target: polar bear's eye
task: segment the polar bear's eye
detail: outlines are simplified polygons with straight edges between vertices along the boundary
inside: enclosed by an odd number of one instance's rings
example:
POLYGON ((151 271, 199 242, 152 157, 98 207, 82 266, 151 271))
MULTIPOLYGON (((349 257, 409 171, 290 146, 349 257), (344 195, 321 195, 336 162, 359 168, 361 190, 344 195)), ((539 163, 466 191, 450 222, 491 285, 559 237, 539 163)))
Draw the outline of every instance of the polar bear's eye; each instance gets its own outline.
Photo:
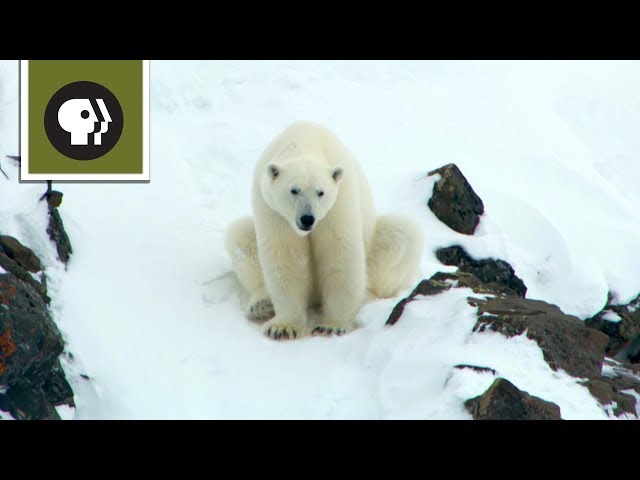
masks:
POLYGON ((300 189, 294 188, 290 190, 293 195, 298 195, 300 191, 298 190, 300 189))
POLYGON ((318 197, 322 197, 324 196, 324 192, 323 191, 319 191, 318 193, 318 197))

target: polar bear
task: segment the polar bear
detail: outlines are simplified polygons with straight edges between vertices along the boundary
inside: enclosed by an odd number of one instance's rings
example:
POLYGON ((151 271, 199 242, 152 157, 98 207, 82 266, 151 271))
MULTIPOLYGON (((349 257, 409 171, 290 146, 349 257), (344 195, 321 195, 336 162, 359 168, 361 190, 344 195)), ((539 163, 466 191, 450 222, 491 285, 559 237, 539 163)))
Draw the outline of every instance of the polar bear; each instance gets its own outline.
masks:
POLYGON ((355 316, 366 300, 395 296, 415 280, 420 263, 423 242, 421 228, 409 218, 397 215, 376 215, 373 196, 363 170, 346 148, 332 132, 317 124, 299 121, 293 124, 275 138, 262 155, 255 168, 253 179, 252 203, 253 217, 243 218, 230 225, 225 234, 225 248, 230 257, 237 279, 250 295, 247 318, 258 321, 268 320, 263 326, 263 333, 274 339, 294 339, 307 333, 308 308, 319 308, 321 321, 311 331, 312 335, 341 335, 353 329, 355 316))

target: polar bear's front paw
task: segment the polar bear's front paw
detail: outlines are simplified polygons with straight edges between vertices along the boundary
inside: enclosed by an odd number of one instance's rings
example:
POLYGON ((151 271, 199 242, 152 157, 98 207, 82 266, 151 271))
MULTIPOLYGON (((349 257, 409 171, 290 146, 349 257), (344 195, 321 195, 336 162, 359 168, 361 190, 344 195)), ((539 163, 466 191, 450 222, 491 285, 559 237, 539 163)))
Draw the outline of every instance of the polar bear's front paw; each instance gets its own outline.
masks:
POLYGON ((257 321, 263 321, 268 320, 274 317, 275 313, 273 305, 269 298, 263 298, 256 301, 250 305, 247 315, 250 320, 257 321))
POLYGON ((295 339, 301 336, 302 326, 298 324, 284 321, 281 321, 274 318, 268 322, 263 327, 263 333, 267 336, 275 340, 288 339, 295 339))
POLYGON ((341 326, 323 325, 318 325, 312 330, 311 335, 316 336, 331 336, 336 335, 341 336, 347 333, 347 329, 341 326))

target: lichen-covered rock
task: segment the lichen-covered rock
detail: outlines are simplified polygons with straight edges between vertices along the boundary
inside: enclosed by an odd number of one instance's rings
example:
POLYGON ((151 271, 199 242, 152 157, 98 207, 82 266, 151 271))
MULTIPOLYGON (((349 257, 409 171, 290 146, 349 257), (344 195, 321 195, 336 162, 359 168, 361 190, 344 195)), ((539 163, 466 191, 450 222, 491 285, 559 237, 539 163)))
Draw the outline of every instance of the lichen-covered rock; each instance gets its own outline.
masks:
POLYGON ((58 257, 64 264, 67 264, 73 251, 69 238, 64 228, 64 225, 57 208, 49 205, 48 209, 49 213, 49 223, 47 229, 47 233, 56 246, 58 257))
POLYGON ((464 405, 475 420, 561 420, 561 412, 559 407, 555 404, 529 394, 520 390, 505 378, 497 378, 485 393, 466 401, 464 405))
POLYGON ((482 201, 472 188, 464 176, 455 164, 449 164, 428 173, 429 176, 439 174, 441 178, 435 182, 432 195, 428 202, 428 206, 438 219, 457 232, 469 235, 473 234, 480 220, 480 216, 484 213, 484 206, 482 201))
POLYGON ((64 347, 62 336, 50 316, 45 303, 37 291, 28 284, 10 273, 0 274, 0 384, 3 388, 0 398, 0 409, 10 412, 17 419, 54 419, 59 417, 53 406, 65 403, 73 405, 73 393, 60 366, 59 357, 64 347))
POLYGON ((64 347, 61 335, 50 316, 45 303, 40 296, 31 286, 9 274, 0 274, 0 385, 11 385, 17 383, 31 383, 40 386, 56 363, 64 347))

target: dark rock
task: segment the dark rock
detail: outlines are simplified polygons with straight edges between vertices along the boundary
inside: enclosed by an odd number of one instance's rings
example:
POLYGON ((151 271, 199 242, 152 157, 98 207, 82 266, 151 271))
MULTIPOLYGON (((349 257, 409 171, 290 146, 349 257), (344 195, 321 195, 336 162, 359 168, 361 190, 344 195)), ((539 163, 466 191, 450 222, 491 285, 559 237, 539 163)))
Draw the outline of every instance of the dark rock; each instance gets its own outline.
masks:
POLYGON ((595 378, 600 376, 608 339, 605 335, 598 331, 587 327, 579 318, 564 313, 556 306, 541 301, 524 299, 512 295, 485 299, 469 299, 470 304, 478 307, 479 318, 473 330, 480 332, 490 329, 509 337, 520 335, 526 331, 527 337, 535 341, 541 349, 545 360, 554 370, 562 369, 574 377, 595 378))
POLYGON ((435 252, 436 256, 443 264, 451 266, 457 266, 460 271, 473 274, 483 283, 496 283, 506 286, 519 296, 524 298, 526 294, 527 288, 522 280, 516 276, 514 270, 508 262, 498 259, 486 259, 474 260, 459 246, 453 246, 439 249, 435 252))
POLYGON ((438 249, 435 253, 436 257, 439 261, 445 265, 450 266, 458 266, 464 262, 472 262, 472 259, 461 246, 451 246, 438 249))
MULTIPOLYGON (((640 382, 640 365, 636 364, 622 363, 616 363, 607 358, 607 365, 610 366, 613 371, 614 375, 633 378, 640 382)), ((640 393, 640 388, 637 392, 640 393)))
POLYGON ((57 209, 51 206, 48 207, 49 214, 49 223, 47 229, 49 236, 56 246, 58 257, 64 264, 67 264, 73 251, 69 238, 64 228, 64 225, 57 209))
POLYGON ((53 404, 49 402, 44 392, 40 389, 18 384, 13 386, 4 394, 0 394, 0 408, 4 411, 8 411, 17 420, 61 420, 53 404))
MULTIPOLYGON (((587 386, 592 395, 600 401, 601 405, 609 405, 615 402, 616 406, 613 411, 615 416, 619 416, 625 413, 636 415, 636 400, 633 396, 620 391, 628 389, 628 385, 619 379, 603 377, 599 378, 591 379, 583 383, 587 386)), ((640 380, 638 383, 640 389, 640 380)))
POLYGON ((61 192, 53 190, 49 192, 48 192, 46 196, 48 204, 50 207, 55 208, 59 207, 61 205, 63 196, 62 192, 61 192))
POLYGON ((417 295, 428 296, 435 295, 449 289, 457 281, 453 275, 450 277, 443 273, 438 272, 428 280, 422 280, 409 296, 399 302, 394 308, 385 325, 393 325, 397 322, 404 311, 406 304, 414 300, 417 295), (454 278, 453 283, 446 283, 450 278, 454 278))
MULTIPOLYGON (((609 361, 605 376, 601 373, 606 351, 610 342, 608 336, 588 326, 577 317, 565 314, 559 307, 540 301, 522 298, 511 288, 503 283, 499 276, 491 277, 492 282, 483 281, 474 274, 468 273, 459 268, 458 272, 448 273, 438 272, 429 279, 421 281, 409 296, 398 303, 392 311, 386 324, 393 325, 399 321, 407 304, 424 296, 437 295, 452 288, 469 288, 472 292, 467 299, 468 303, 478 309, 478 319, 472 331, 480 333, 490 329, 509 337, 521 335, 526 332, 527 337, 535 341, 542 351, 545 360, 553 370, 562 369, 572 376, 581 378, 591 393, 603 406, 615 403, 613 413, 618 416, 625 414, 636 415, 636 398, 627 392, 632 389, 640 395, 640 364, 624 363, 609 361), (487 298, 476 298, 474 294, 480 296, 491 295, 487 298)), ((484 395, 468 401, 468 407, 475 418, 548 418, 560 418, 556 405, 553 409, 531 410, 528 403, 517 395, 509 401, 516 406, 507 408, 505 400, 495 400, 491 390, 484 395)), ((460 265, 474 261, 458 246, 440 250, 439 259, 449 265, 460 265)), ((637 299, 629 305, 618 308, 620 315, 634 315, 639 309, 640 303, 637 299)), ((499 375, 496 371, 487 367, 460 364, 453 367, 459 369, 469 368, 477 371, 499 375)), ((505 399, 510 395, 500 393, 505 399)))
POLYGON ((468 288, 478 295, 489 294, 494 298, 481 299, 471 296, 468 300, 471 305, 478 308, 478 320, 472 331, 482 332, 488 329, 501 333, 508 337, 520 335, 526 331, 527 337, 535 341, 540 347, 547 362, 555 370, 562 368, 570 375, 583 378, 598 378, 600 374, 608 340, 606 336, 599 331, 589 328, 577 317, 565 314, 556 306, 541 301, 526 299, 516 296, 510 288, 498 283, 483 283, 474 275, 463 272, 448 273, 438 272, 429 279, 421 281, 411 294, 396 305, 385 325, 393 325, 398 322, 407 303, 415 301, 416 297, 434 295, 452 288, 468 288))
POLYGON ((74 393, 67 380, 59 360, 55 364, 42 386, 42 390, 49 402, 54 405, 59 405, 66 404, 71 406, 75 406, 74 397, 74 393))
POLYGON ((21 267, 18 263, 7 256, 4 252, 0 251, 0 266, 5 270, 29 285, 38 292, 38 293, 47 304, 50 300, 47 295, 46 286, 33 278, 28 271, 21 267))
POLYGON ((612 385, 617 392, 621 392, 625 390, 634 390, 640 395, 640 365, 624 363, 614 363, 609 359, 605 359, 605 363, 609 363, 609 370, 601 377, 612 385))
POLYGON ((73 405, 73 393, 64 375, 58 358, 63 350, 63 340, 61 335, 50 316, 45 303, 37 291, 27 283, 10 274, 0 274, 0 384, 9 388, 0 397, 0 408, 11 413, 16 419, 55 419, 59 418, 54 406, 65 403, 73 405))
POLYGON ((414 301, 417 296, 430 296, 438 294, 448 290, 453 287, 462 288, 470 288, 475 292, 480 294, 484 293, 496 295, 504 295, 513 294, 512 290, 502 285, 495 283, 484 283, 472 274, 461 272, 450 273, 438 272, 427 280, 422 280, 409 296, 402 300, 395 306, 385 325, 393 325, 398 321, 402 314, 407 303, 414 301))
POLYGON ((492 368, 473 365, 461 364, 454 366, 454 369, 470 369, 475 371, 479 373, 490 373, 497 376, 498 372, 492 368))
MULTIPOLYGON (((607 348, 607 354, 613 357, 629 346, 640 337, 640 296, 639 296, 627 305, 611 305, 611 297, 601 312, 584 322, 590 327, 601 331, 609 336, 609 342, 607 348), (609 313, 615 313, 622 319, 619 321, 609 321, 604 318, 609 313)), ((631 351, 629 360, 633 361, 638 352, 631 351)))
MULTIPOLYGON (((74 405, 74 395, 61 366, 59 358, 64 346, 62 337, 47 309, 49 299, 46 294, 46 277, 42 271, 39 283, 28 271, 35 273, 42 270, 41 262, 35 254, 12 237, 0 236, 0 265, 3 269, 0 280, 0 409, 9 412, 15 419, 60 419, 54 406, 64 404, 74 405)), ((60 245, 69 242, 55 207, 49 206, 50 219, 48 233, 57 244, 60 255, 60 245)))
POLYGON ((507 380, 503 378, 497 378, 485 393, 466 401, 465 406, 475 420, 561 420, 561 413, 558 405, 530 395, 520 390, 507 380))
POLYGON ((484 211, 484 206, 482 201, 469 184, 467 180, 455 164, 449 164, 428 173, 429 176, 439 174, 441 178, 434 184, 433 193, 428 202, 428 206, 438 219, 457 232, 470 235, 474 232, 484 211))
POLYGON ((459 267, 461 271, 471 273, 484 283, 496 283, 501 284, 514 291, 520 297, 525 298, 527 288, 522 280, 516 276, 514 271, 510 264, 500 259, 484 259, 468 263, 464 263, 459 267))
POLYGON ((502 284, 494 282, 484 282, 471 273, 457 271, 459 272, 449 273, 438 272, 432 276, 429 282, 434 281, 440 284, 444 284, 450 287, 461 288, 468 288, 479 294, 487 294, 501 296, 508 296, 514 294, 513 290, 502 284))
POLYGON ((63 341, 60 333, 51 318, 44 302, 38 293, 28 284, 9 274, 0 274, 0 385, 24 384, 39 387, 45 382, 53 368, 57 365, 58 357, 63 352, 63 341))
POLYGON ((640 363, 640 335, 639 337, 625 345, 623 349, 615 357, 616 359, 624 362, 628 362, 634 364, 640 363))
POLYGON ((7 256, 14 261, 21 267, 30 272, 36 273, 42 270, 41 262, 31 249, 24 246, 16 239, 10 236, 4 235, 0 235, 0 250, 7 256))

